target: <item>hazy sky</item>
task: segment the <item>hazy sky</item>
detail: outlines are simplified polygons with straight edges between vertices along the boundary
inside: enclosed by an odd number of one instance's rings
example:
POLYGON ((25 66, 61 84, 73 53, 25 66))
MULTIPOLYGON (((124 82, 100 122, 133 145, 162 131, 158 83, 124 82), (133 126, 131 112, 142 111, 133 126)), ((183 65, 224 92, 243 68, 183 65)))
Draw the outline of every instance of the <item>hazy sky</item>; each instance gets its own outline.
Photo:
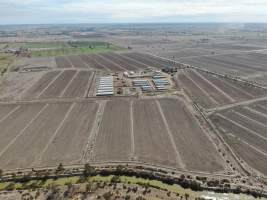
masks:
POLYGON ((0 0, 0 24, 50 23, 89 23, 134 22, 267 22, 267 0, 0 0))

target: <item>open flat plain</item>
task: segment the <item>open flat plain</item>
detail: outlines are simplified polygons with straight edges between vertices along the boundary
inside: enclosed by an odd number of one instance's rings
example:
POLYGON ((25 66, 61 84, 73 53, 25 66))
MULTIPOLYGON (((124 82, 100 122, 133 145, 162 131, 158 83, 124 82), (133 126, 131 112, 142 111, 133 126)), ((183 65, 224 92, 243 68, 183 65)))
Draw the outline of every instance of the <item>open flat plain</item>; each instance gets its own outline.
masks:
POLYGON ((265 59, 265 55, 260 53, 244 53, 242 54, 226 54, 210 56, 203 56, 187 58, 182 58, 181 60, 182 62, 196 66, 200 66, 211 71, 230 74, 238 76, 244 76, 258 72, 266 72, 267 69, 265 67, 267 63, 267 60, 265 59))
MULTIPOLYGON (((256 32, 231 28, 227 34, 219 26, 219 31, 212 25, 200 27, 196 32, 195 25, 184 26, 172 25, 155 29, 147 25, 126 31, 125 27, 116 31, 98 27, 102 34, 92 36, 86 32, 77 37, 77 30, 70 31, 67 37, 51 35, 51 41, 60 40, 67 45, 70 51, 66 51, 59 46, 45 44, 43 48, 30 48, 26 55, 19 55, 0 80, 0 170, 19 170, 43 167, 55 167, 62 163, 64 167, 73 167, 82 166, 86 163, 112 166, 117 165, 144 165, 159 170, 169 168, 171 173, 189 174, 195 176, 208 176, 215 179, 229 178, 234 185, 238 182, 245 185, 260 187, 260 179, 267 176, 267 102, 267 81, 266 35, 263 29, 256 32), (114 78, 114 96, 102 97, 96 95, 99 77, 108 75, 114 78), (160 72, 171 84, 166 91, 157 90, 151 78, 164 68, 174 71, 168 73, 160 72), (139 79, 148 79, 154 91, 146 93, 132 84, 132 76, 126 77, 125 71, 139 79), (102 49, 96 49, 94 41, 106 41, 102 49), (108 45, 120 47, 113 51, 108 45), (72 36, 76 41, 70 42, 72 36), (52 54, 47 54, 49 50, 52 54)), ((17 48, 12 39, 7 37, 9 48, 17 48)), ((29 41, 29 45, 35 44, 29 41)))
MULTIPOLYGON (((90 96, 95 86, 95 74, 120 73, 127 71, 138 71, 150 68, 157 70, 165 66, 174 66, 173 62, 147 54, 136 52, 118 53, 110 52, 97 54, 62 56, 54 58, 57 66, 41 72, 24 72, 23 75, 38 73, 36 80, 14 98, 12 103, 5 102, 0 105, 0 126, 1 130, 0 157, 0 168, 8 169, 54 166, 60 163, 67 165, 82 164, 86 163, 133 162, 169 167, 179 170, 210 173, 234 173, 233 165, 226 162, 226 158, 218 142, 214 140, 211 129, 202 121, 198 111, 193 109, 192 105, 198 105, 202 110, 204 115, 210 112, 215 113, 207 116, 217 128, 227 144, 231 146, 233 151, 252 168, 266 174, 265 168, 259 159, 259 155, 267 153, 266 140, 266 120, 267 110, 262 101, 253 107, 254 111, 241 107, 235 108, 243 102, 258 101, 258 99, 265 98, 267 94, 267 89, 236 80, 230 77, 204 70, 191 68, 181 69, 174 75, 177 79, 179 95, 139 98, 134 97, 108 98, 97 98, 90 96), (256 158, 247 155, 249 151, 241 151, 243 144, 249 144, 256 158), (233 112, 225 111, 229 106, 235 110, 233 112), (221 130, 228 130, 234 133, 227 134, 221 130), (239 140, 233 143, 233 136, 239 140), (252 119, 247 119, 249 115, 252 119)), ((233 59, 246 56, 242 54, 233 56, 233 59)), ((258 61, 259 67, 265 64, 258 61)), ((251 66, 245 69, 254 70, 251 66)), ((249 53, 254 55, 258 56, 258 53, 249 53)))
MULTIPOLYGON (((7 169, 52 166, 62 163, 67 165, 80 164, 88 162, 137 162, 199 172, 222 173, 229 170, 222 155, 218 150, 218 142, 214 142, 205 124, 201 124, 197 112, 192 110, 189 105, 195 103, 203 109, 209 111, 224 110, 224 106, 232 105, 265 97, 267 93, 266 89, 246 84, 218 74, 196 69, 180 69, 176 75, 178 87, 192 102, 186 102, 183 98, 178 96, 142 99, 130 98, 122 98, 118 99, 108 98, 97 100, 91 98, 88 94, 94 84, 95 73, 120 73, 126 70, 142 70, 149 67, 155 70, 174 63, 146 54, 132 52, 130 53, 106 53, 82 55, 62 56, 54 59, 59 67, 40 72, 40 77, 17 97, 13 103, 1 103, 0 108, 1 112, 0 126, 3 126, 1 134, 0 168, 7 169)), ((224 111, 221 115, 242 125, 234 128, 238 135, 244 126, 249 126, 253 131, 245 129, 245 133, 239 136, 244 137, 244 141, 260 149, 259 153, 266 152, 265 142, 251 139, 251 132, 261 139, 265 137, 264 117, 255 117, 262 125, 255 124, 244 117, 238 118, 237 113, 227 115, 224 111)), ((219 125, 228 128, 233 126, 229 121, 225 121, 215 114, 210 116, 213 122, 216 117, 224 122, 219 125)), ((260 109, 258 104, 255 110, 260 109)), ((30 74, 34 72, 25 72, 30 74)))
POLYGON ((266 127, 267 120, 266 109, 267 111, 266 101, 260 101, 260 102, 249 104, 250 105, 239 106, 215 112, 210 117, 214 123, 218 128, 221 134, 225 140, 234 150, 239 157, 246 162, 252 167, 266 175, 267 173, 266 163, 267 159, 267 125, 266 127))
POLYGON ((164 99, 128 100, 105 100, 103 113, 99 114, 100 110, 97 102, 89 100, 83 102, 65 103, 46 103, 8 104, 0 105, 0 109, 5 112, 1 118, 1 139, 0 168, 7 169, 24 168, 42 166, 53 166, 59 163, 68 164, 77 164, 86 162, 92 159, 98 162, 117 161, 134 161, 192 171, 211 172, 219 172, 224 170, 224 162, 209 137, 203 132, 194 116, 179 98, 164 99), (88 149, 87 143, 91 143, 94 138, 95 140, 92 156, 84 160, 83 155, 88 149), (189 145, 192 141, 195 144, 193 148, 189 145), (178 117, 176 121, 174 117, 178 117))
POLYGON ((150 55, 141 53, 114 53, 104 53, 88 55, 78 55, 62 57, 56 57, 56 61, 58 68, 73 68, 94 69, 108 71, 117 71, 134 70, 143 69, 149 67, 160 68, 170 64, 169 63, 160 59, 158 59, 150 55))
POLYGON ((215 74, 205 72, 191 69, 187 69, 178 73, 178 79, 181 86, 184 90, 191 98, 191 99, 205 108, 211 108, 234 103, 248 100, 265 96, 267 93, 267 89, 258 87, 230 79, 226 77, 219 76, 215 74))

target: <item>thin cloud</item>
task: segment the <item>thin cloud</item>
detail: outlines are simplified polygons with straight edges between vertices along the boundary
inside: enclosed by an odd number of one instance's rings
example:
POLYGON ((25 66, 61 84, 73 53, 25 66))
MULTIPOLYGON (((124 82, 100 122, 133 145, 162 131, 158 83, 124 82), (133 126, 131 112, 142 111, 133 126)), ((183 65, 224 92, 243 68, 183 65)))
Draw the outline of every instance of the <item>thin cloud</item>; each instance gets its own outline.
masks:
POLYGON ((0 24, 11 23, 16 23, 15 18, 26 23, 37 23, 78 22, 150 22, 165 21, 178 22, 187 18, 187 21, 195 21, 198 17, 203 21, 211 21, 216 20, 220 22, 226 21, 241 22, 251 21, 258 22, 267 22, 267 0, 234 0, 230 1, 222 0, 153 0, 137 0, 133 1, 121 0, 105 0, 101 1, 93 0, 58 0, 54 1, 50 0, 2 0, 0 6, 0 24))

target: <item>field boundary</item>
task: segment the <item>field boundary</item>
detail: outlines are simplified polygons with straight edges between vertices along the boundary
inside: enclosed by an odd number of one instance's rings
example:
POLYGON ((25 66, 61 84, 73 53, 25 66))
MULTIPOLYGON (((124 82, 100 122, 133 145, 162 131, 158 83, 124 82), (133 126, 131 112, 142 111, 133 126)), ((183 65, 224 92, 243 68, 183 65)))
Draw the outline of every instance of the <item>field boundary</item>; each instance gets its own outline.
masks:
POLYGON ((95 118, 93 126, 89 135, 87 143, 83 151, 81 161, 84 162, 89 161, 91 162, 95 160, 95 154, 94 156, 95 146, 96 142, 103 116, 107 101, 100 101, 102 102, 98 102, 98 109, 95 118))
POLYGON ((176 145, 174 141, 173 134, 170 129, 169 126, 169 125, 166 119, 161 106, 159 101, 157 100, 155 100, 159 111, 162 119, 167 131, 168 136, 171 142, 171 143, 176 155, 176 159, 177 163, 180 168, 185 169, 185 165, 182 159, 179 151, 178 150, 176 145))

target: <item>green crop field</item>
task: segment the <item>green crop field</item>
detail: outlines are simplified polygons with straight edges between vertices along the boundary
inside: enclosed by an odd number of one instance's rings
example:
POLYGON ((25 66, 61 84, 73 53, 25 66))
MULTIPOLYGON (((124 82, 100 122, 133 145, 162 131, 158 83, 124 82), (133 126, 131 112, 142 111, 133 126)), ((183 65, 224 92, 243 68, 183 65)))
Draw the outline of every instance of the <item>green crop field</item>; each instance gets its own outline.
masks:
POLYGON ((19 48, 31 50, 31 53, 32 57, 51 57, 67 55, 76 55, 83 54, 100 53, 113 51, 120 50, 124 50, 124 48, 105 42, 97 41, 65 41, 67 42, 61 41, 57 42, 38 42, 6 43, 1 43, 2 47, 3 48, 10 49, 8 48, 15 49, 21 49, 19 48))
POLYGON ((68 48, 52 49, 48 50, 32 51, 32 56, 35 57, 50 57, 68 55, 76 55, 83 54, 100 53, 114 51, 119 50, 123 50, 123 48, 112 45, 111 45, 106 46, 105 44, 105 46, 81 47, 72 47, 68 48))
POLYGON ((26 42, 28 43, 23 43, 21 46, 21 47, 26 48, 34 49, 51 48, 56 49, 69 47, 69 45, 67 43, 63 42, 26 42))

